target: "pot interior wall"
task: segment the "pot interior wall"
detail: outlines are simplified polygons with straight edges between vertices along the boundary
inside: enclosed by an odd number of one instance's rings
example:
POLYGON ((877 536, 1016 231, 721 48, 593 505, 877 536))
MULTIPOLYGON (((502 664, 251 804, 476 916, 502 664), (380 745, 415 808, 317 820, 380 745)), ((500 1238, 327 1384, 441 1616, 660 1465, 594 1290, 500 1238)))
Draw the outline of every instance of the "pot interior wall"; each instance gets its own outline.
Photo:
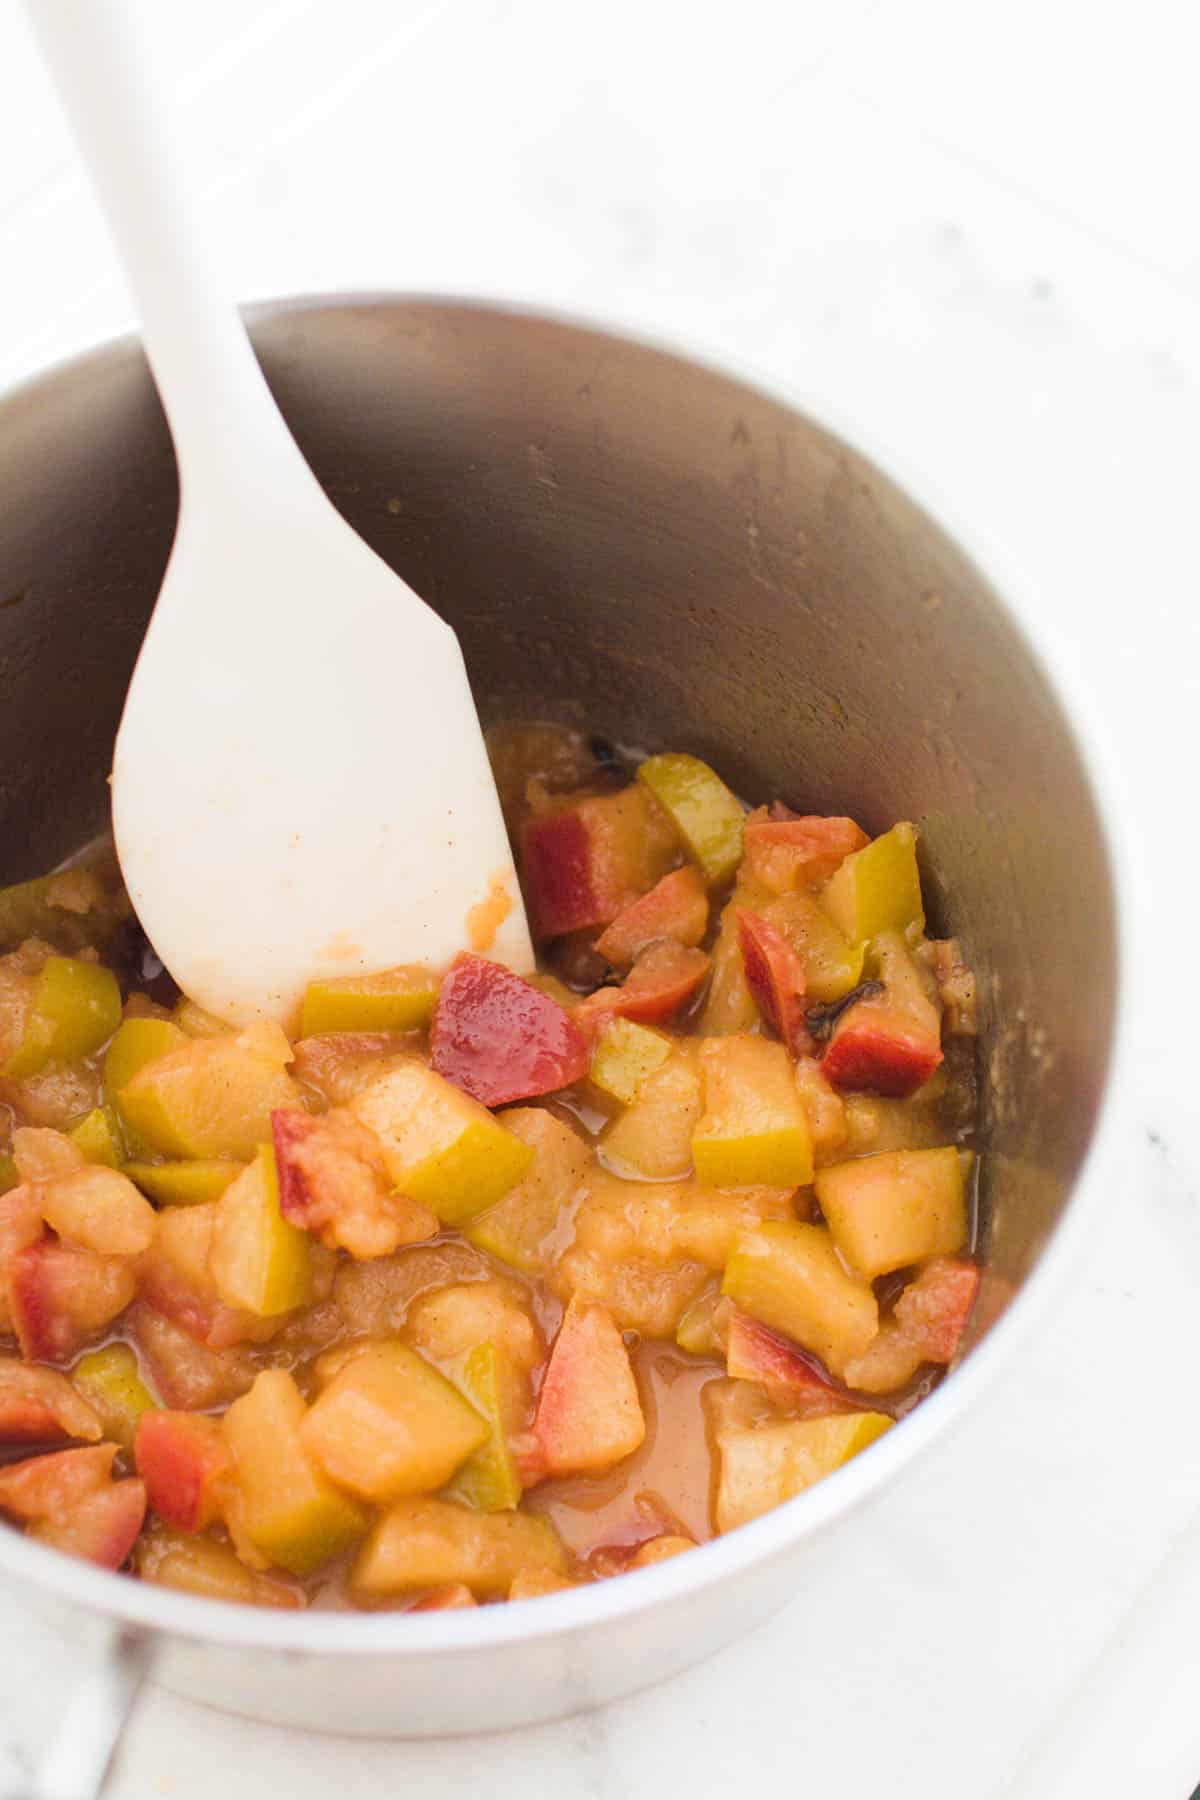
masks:
MULTIPOLYGON (((746 795, 779 795, 803 810, 848 812, 875 829, 902 815, 920 822, 935 925, 962 937, 982 981, 985 1167, 982 1210, 994 1309, 1026 1271, 1063 1207, 1092 1130, 1108 1066, 1116 981, 1113 901, 1101 825, 1067 724, 1043 675, 976 568, 888 479, 804 417, 713 372, 596 332, 453 303, 303 303, 259 313, 254 336, 270 381, 317 475, 348 519, 458 629, 484 718, 538 716, 585 723, 638 747, 685 746, 707 756, 746 795)), ((140 353, 118 345, 30 385, 0 406, 0 879, 15 880, 45 869, 105 823, 107 765, 125 687, 169 549, 177 494, 170 444, 140 353)))

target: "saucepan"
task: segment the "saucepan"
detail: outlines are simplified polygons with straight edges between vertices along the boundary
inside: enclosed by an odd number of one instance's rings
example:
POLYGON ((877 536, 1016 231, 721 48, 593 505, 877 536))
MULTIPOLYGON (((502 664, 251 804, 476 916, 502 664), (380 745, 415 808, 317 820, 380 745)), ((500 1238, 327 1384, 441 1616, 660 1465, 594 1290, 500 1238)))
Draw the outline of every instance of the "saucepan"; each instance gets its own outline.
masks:
MULTIPOLYGON (((398 1737, 497 1729, 571 1713, 680 1671, 818 1583, 934 1440, 951 1439, 990 1374, 1035 1326, 1105 1193, 1112 1140, 1124 923, 1111 816, 1069 674, 1033 649, 1018 593, 999 598, 967 553, 904 491, 847 443, 779 400, 697 362, 569 322, 456 301, 371 297, 297 300, 252 315, 256 350, 302 448, 331 497, 366 540, 459 632, 484 720, 552 717, 646 750, 681 745, 712 761, 745 794, 782 793, 808 809, 856 815, 868 829, 919 821, 937 931, 962 937, 980 977, 983 1156, 979 1246, 987 1269, 971 1343, 960 1367, 899 1430, 800 1498, 694 1553, 636 1574, 540 1599, 474 1611, 298 1614, 217 1604, 94 1569, 0 1529, 0 1573, 60 1612, 69 1630, 97 1615, 112 1628, 114 1654, 67 1743, 102 1762, 99 1748, 148 1665, 174 1691, 274 1723, 398 1737)), ((0 879, 14 882, 51 866, 105 825, 105 772, 131 668, 169 551, 177 476, 159 404, 135 343, 119 342, 58 368, 0 404, 0 879)), ((852 1554, 836 1561, 842 1601, 865 1620, 887 1597, 855 1590, 852 1554)))

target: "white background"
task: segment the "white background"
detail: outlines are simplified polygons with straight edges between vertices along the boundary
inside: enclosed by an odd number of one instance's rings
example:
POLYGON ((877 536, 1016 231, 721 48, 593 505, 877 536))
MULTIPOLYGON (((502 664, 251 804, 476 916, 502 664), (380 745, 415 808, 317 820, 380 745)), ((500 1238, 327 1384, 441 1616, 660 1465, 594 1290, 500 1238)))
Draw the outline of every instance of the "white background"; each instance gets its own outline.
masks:
MULTIPOLYGON (((1144 1030, 1109 1222, 1043 1331, 955 1438, 898 1497, 887 1536, 872 1545, 882 1604, 872 1641, 852 1641, 833 1599, 796 1598, 774 1624, 693 1674, 606 1712, 505 1738, 420 1745, 347 1744, 252 1727, 152 1694, 140 1709, 114 1789, 117 1800, 384 1795, 601 1796, 686 1792, 698 1800, 766 1784, 826 1799, 992 1800, 1029 1791, 1022 1761, 1123 1632, 1128 1607, 1200 1498, 1195 1285, 1200 1259, 1192 1137, 1196 1095, 1197 484, 1200 479, 1200 135, 1195 52, 1183 0, 1101 8, 1084 0, 823 0, 638 0, 212 0, 141 2, 157 73, 216 203, 215 248, 239 297, 363 286, 504 296, 595 316, 733 363, 864 438, 949 519, 959 520, 1017 602, 1054 626, 1088 688, 1125 780, 1137 871, 1144 1030)), ((131 322, 130 305, 14 0, 0 0, 0 387, 131 322)), ((1103 1764, 1061 1779, 1060 1800, 1184 1800, 1200 1777, 1200 1715, 1183 1631, 1115 1721, 1103 1764)), ((83 1651, 65 1652, 15 1598, 0 1594, 0 1738, 21 1763, 48 1739, 83 1651)))

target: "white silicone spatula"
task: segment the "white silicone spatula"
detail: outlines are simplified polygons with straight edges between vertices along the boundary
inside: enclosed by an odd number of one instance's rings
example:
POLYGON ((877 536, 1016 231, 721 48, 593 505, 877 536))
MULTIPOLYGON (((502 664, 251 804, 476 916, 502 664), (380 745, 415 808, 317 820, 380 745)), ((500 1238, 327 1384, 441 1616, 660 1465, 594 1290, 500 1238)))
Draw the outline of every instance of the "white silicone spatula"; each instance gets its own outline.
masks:
POLYGON ((271 397, 237 313, 214 284, 181 176, 140 64, 133 9, 114 0, 29 0, 28 14, 59 87, 140 305, 146 349, 169 420, 180 470, 181 506, 172 556, 129 692, 113 758, 113 822, 124 879, 144 929, 177 983, 201 1005, 228 1019, 289 1018, 307 980, 447 959, 468 940, 468 916, 503 890, 511 904, 488 951, 522 972, 533 965, 528 930, 482 737, 456 637, 338 516, 303 459, 271 397))

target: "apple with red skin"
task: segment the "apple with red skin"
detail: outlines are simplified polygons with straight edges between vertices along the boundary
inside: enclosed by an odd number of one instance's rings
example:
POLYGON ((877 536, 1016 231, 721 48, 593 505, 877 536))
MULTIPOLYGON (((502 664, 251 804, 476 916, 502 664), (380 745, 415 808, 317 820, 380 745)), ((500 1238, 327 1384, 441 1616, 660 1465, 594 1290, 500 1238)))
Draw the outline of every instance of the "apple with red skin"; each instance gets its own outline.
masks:
POLYGON ((563 810, 528 820, 521 835, 521 869, 535 931, 544 939, 606 923, 619 910, 623 896, 609 893, 594 867, 592 840, 584 816, 577 810, 563 810))
POLYGON ((804 1004, 807 983, 804 962, 774 923, 757 913, 741 910, 737 916, 738 939, 747 983, 760 1010, 793 1055, 800 1055, 811 1049, 812 1041, 805 1025, 804 1004))
POLYGON ((583 1078, 589 1068, 590 1052, 586 1037, 563 1006, 504 966, 469 952, 455 958, 440 986, 430 1031, 430 1059, 434 1071, 485 1106, 494 1107, 556 1091, 583 1078))
POLYGON ((66 1377, 49 1369, 31 1366, 15 1359, 0 1359, 0 1444, 45 1444, 64 1439, 99 1440, 103 1434, 100 1420, 93 1407, 79 1395, 66 1377))
POLYGON ((967 1258, 940 1257, 931 1260, 905 1288, 897 1300, 894 1311, 896 1322, 919 1347, 924 1361, 946 1364, 953 1360, 977 1298, 981 1277, 979 1266, 967 1258))
POLYGON ((128 1478, 102 1488, 84 1500, 64 1518, 35 1522, 29 1533, 39 1541, 109 1570, 119 1570, 128 1559, 143 1525, 146 1511, 145 1485, 139 1478, 128 1478))
POLYGON ((143 1412, 138 1424, 134 1450, 136 1466, 145 1486, 149 1506, 164 1522, 186 1532, 200 1532, 222 1516, 222 1487, 234 1469, 233 1458, 217 1420, 205 1415, 165 1410, 143 1412))
POLYGON ((846 817, 790 814, 789 809, 776 806, 771 809, 760 808, 750 814, 745 824, 742 871, 746 877, 780 891, 789 887, 815 886, 833 874, 846 856, 865 847, 869 839, 856 822, 846 817))
POLYGON ((696 993, 708 976, 711 960, 707 953, 664 940, 652 944, 640 954, 625 982, 620 987, 605 987, 588 996, 575 1011, 575 1021, 593 1039, 611 1017, 619 1016, 643 1023, 658 1023, 671 1017, 696 993))
POLYGON ((836 1024, 821 1059, 822 1071, 831 1084, 843 1091, 868 1091, 895 1098, 908 1098, 932 1076, 944 1058, 938 1033, 920 1030, 907 1010, 890 1004, 886 994, 878 999, 864 999, 849 1007, 836 1024))
POLYGON ((307 1229, 324 1215, 303 1167, 294 1154, 298 1147, 321 1133, 322 1127, 319 1119, 298 1109, 274 1109, 271 1120, 281 1216, 291 1224, 307 1229))
POLYGON ((146 1503, 144 1484, 136 1478, 113 1483, 110 1472, 117 1446, 105 1443, 91 1448, 68 1450, 23 1461, 0 1470, 0 1510, 28 1525, 32 1537, 109 1569, 117 1569, 127 1560, 144 1519, 146 1503))
POLYGON ((783 1334, 776 1332, 740 1309, 734 1309, 728 1320, 725 1345, 727 1372, 731 1377, 760 1382, 770 1390, 779 1393, 799 1417, 810 1418, 857 1409, 847 1394, 838 1389, 816 1359, 783 1334))
POLYGON ((136 1290, 137 1282, 128 1262, 57 1242, 47 1235, 12 1258, 8 1270, 8 1303, 14 1329, 23 1355, 34 1362, 65 1362, 130 1304, 136 1290))
POLYGON ((518 1458, 522 1465, 538 1467, 543 1475, 557 1475, 606 1469, 636 1450, 645 1437, 645 1422, 628 1351, 609 1310, 575 1297, 570 1302, 551 1352, 536 1407, 533 1435, 539 1455, 518 1458))
POLYGON ((628 968, 651 943, 668 938, 686 947, 696 947, 701 941, 708 926, 709 904, 706 888, 698 870, 689 864, 667 874, 649 891, 625 907, 597 939, 595 945, 596 952, 615 968, 628 968))

